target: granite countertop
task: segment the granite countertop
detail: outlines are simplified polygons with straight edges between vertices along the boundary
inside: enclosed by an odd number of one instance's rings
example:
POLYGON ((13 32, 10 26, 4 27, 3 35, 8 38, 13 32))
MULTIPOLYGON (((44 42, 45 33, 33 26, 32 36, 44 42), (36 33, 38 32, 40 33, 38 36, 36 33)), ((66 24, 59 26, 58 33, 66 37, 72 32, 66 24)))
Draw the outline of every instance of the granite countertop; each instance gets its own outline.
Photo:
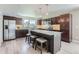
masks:
POLYGON ((55 35, 59 33, 60 34, 62 32, 53 31, 41 30, 31 30, 39 33, 43 33, 49 35, 54 35, 55 33, 55 35))

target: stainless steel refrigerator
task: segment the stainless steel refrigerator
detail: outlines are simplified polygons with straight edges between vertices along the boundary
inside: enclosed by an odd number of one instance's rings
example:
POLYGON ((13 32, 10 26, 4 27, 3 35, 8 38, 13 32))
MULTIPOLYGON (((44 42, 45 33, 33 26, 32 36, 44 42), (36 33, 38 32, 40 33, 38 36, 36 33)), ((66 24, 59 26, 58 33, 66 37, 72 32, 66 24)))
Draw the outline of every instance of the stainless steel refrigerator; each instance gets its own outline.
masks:
POLYGON ((14 20, 4 20, 4 40, 10 40, 15 39, 16 36, 15 35, 16 23, 16 21, 14 20))

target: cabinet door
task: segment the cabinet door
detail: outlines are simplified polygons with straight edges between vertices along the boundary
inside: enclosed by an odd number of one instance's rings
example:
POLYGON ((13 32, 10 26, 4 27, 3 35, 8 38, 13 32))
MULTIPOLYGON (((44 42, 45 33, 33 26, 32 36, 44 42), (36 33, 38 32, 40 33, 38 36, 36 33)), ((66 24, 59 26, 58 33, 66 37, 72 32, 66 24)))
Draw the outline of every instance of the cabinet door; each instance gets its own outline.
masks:
POLYGON ((60 15, 60 19, 61 29, 62 35, 61 36, 61 40, 66 42, 70 42, 69 35, 69 19, 70 21, 69 15, 62 15, 61 17, 60 15))
POLYGON ((16 24, 18 25, 22 25, 22 19, 16 19, 16 24))
POLYGON ((37 25, 42 25, 42 20, 38 20, 37 23, 37 25))
POLYGON ((54 17, 53 19, 52 17, 52 22, 50 23, 55 24, 59 24, 60 17, 54 17))
POLYGON ((70 42, 69 37, 69 32, 70 31, 66 30, 64 31, 63 31, 62 35, 60 36, 62 36, 61 40, 66 42, 70 42))

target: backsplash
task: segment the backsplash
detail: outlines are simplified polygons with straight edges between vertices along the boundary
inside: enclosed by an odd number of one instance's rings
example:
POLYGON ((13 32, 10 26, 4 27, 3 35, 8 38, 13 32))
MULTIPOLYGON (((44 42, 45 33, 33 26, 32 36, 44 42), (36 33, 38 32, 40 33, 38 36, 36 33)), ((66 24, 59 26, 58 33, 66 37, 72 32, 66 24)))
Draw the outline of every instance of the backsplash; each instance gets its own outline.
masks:
POLYGON ((55 25, 51 25, 54 31, 55 30, 60 30, 60 24, 53 24, 55 25))
POLYGON ((50 27, 47 25, 37 25, 36 28, 44 29, 48 29, 50 27))
POLYGON ((19 29, 23 29, 23 25, 16 25, 16 29, 19 30, 19 29))
POLYGON ((60 30, 60 24, 56 24, 52 25, 37 25, 37 28, 43 29, 47 29, 56 30, 60 30))

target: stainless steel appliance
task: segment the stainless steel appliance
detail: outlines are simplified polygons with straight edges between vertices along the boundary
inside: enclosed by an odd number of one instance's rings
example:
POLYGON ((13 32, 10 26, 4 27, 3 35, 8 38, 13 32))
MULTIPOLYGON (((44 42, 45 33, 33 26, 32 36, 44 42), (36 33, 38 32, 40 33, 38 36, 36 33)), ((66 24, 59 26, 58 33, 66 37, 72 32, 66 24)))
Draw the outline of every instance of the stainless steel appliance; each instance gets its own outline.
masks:
POLYGON ((14 20, 4 20, 4 40, 8 40, 15 39, 15 33, 16 25, 16 21, 14 20))

